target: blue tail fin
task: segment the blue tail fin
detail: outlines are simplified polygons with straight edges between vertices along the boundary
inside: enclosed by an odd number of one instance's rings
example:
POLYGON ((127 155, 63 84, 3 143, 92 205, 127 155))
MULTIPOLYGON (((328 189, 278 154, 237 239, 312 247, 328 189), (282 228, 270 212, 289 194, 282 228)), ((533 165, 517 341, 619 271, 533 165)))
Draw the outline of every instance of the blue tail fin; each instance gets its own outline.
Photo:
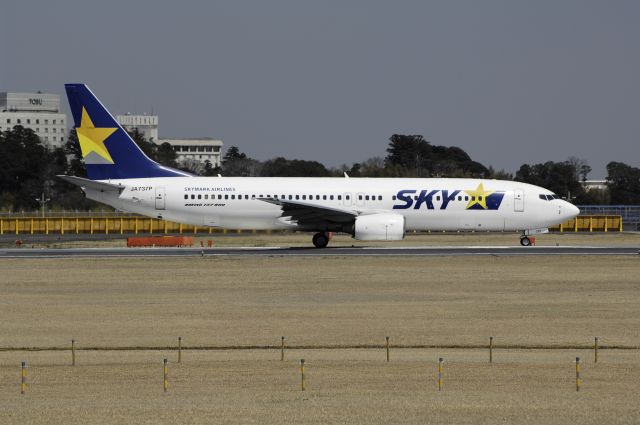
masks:
POLYGON ((179 177, 190 176, 190 174, 161 165, 148 158, 101 103, 85 84, 64 84, 73 117, 84 161, 86 165, 88 176, 91 180, 122 179, 156 177, 179 177))

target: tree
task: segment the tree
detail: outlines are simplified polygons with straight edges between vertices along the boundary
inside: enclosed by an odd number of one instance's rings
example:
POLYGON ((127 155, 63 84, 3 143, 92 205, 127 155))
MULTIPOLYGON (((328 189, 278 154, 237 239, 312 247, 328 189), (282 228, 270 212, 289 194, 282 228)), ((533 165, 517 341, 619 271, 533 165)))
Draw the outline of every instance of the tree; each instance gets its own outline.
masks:
POLYGON ((156 147, 155 156, 155 160, 161 164, 173 168, 178 168, 177 159, 177 155, 172 145, 167 142, 165 142, 156 147))
POLYGON ((238 160, 246 159, 247 157, 245 153, 240 152, 238 147, 234 146, 230 146, 232 147, 228 148, 223 158, 222 162, 223 164, 227 162, 238 160))
POLYGON ((578 181, 575 167, 569 161, 559 162, 549 161, 543 164, 535 164, 533 165, 523 164, 516 173, 515 180, 543 187, 570 200, 584 195, 584 186, 578 181))
POLYGON ((489 176, 489 170, 481 164, 472 160, 466 152, 458 147, 434 146, 421 135, 401 135, 395 134, 390 137, 385 164, 393 176, 434 177, 462 177, 485 178, 489 176))
POLYGON ((214 167, 212 163, 207 159, 208 160, 205 160, 203 169, 202 174, 204 176, 215 176, 222 173, 220 167, 214 167))
POLYGON ((160 145, 155 144, 154 142, 148 141, 140 131, 136 127, 132 131, 128 132, 129 135, 145 154, 149 158, 165 166, 178 169, 177 156, 174 149, 169 143, 165 142, 160 145))
POLYGON ((330 175, 330 172, 320 163, 316 161, 295 160, 289 160, 282 157, 278 157, 267 161, 262 165, 260 175, 266 177, 325 177, 330 175))
POLYGON ((505 170, 496 170, 491 166, 489 166, 488 169, 489 173, 488 178, 499 180, 513 180, 513 174, 508 172, 505 170))
POLYGON ((225 176, 259 176, 262 165, 259 161, 250 158, 244 153, 240 152, 236 146, 231 146, 224 155, 222 162, 222 174, 225 176))
POLYGON ((196 159, 190 158, 186 158, 181 161, 179 169, 195 175, 202 175, 205 169, 205 165, 200 161, 196 159))
POLYGON ((68 167, 66 173, 68 175, 83 177, 87 177, 86 167, 83 161, 81 150, 78 139, 76 130, 72 129, 70 132, 66 142, 64 146, 64 150, 68 158, 68 167))
MULTIPOLYGON (((43 192, 47 198, 51 199, 50 208, 63 208, 88 209, 97 204, 92 201, 87 200, 79 188, 58 178, 57 175, 68 174, 84 176, 85 174, 80 151, 77 147, 68 143, 62 148, 54 148, 43 145, 39 137, 31 130, 17 125, 12 129, 0 133, 0 206, 6 210, 22 209, 29 210, 38 208, 39 204, 35 199, 40 197, 43 192)), ((77 138, 73 131, 69 138, 72 144, 77 138)))
POLYGON ((607 178, 612 204, 629 205, 635 205, 640 204, 640 169, 620 162, 610 162, 607 166, 607 170, 608 174, 607 178))
POLYGON ((139 131, 136 126, 132 131, 126 131, 129 135, 138 146, 145 154, 148 158, 155 160, 156 156, 157 146, 153 143, 148 141, 144 136, 144 134, 139 131))
POLYGON ((592 170, 587 161, 587 160, 575 157, 576 156, 572 156, 568 158, 567 162, 573 166, 575 171, 575 179, 583 182, 587 180, 587 176, 592 170))
POLYGON ((45 189, 45 182, 49 177, 49 163, 52 159, 49 151, 42 145, 38 136, 32 130, 18 125, 12 129, 0 133, 0 193, 5 201, 10 200, 14 209, 32 209, 38 206, 36 199, 45 189))

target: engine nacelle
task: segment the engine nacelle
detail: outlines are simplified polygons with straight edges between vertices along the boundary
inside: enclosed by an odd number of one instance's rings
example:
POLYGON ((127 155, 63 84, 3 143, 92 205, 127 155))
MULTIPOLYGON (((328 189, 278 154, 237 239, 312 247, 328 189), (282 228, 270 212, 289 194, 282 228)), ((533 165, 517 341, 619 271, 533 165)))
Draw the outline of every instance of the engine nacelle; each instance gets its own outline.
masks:
POLYGON ((369 241, 383 241, 400 240, 404 239, 405 231, 405 217, 398 214, 382 214, 377 214, 363 215, 356 217, 354 228, 354 238, 358 240, 369 241))

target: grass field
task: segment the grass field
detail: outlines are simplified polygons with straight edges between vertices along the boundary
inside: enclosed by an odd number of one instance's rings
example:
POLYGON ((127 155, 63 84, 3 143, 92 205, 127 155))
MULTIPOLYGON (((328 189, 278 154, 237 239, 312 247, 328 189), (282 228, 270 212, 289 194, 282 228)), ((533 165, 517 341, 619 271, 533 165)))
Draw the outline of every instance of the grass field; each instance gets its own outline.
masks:
POLYGON ((639 258, 633 257, 484 257, 383 258, 288 257, 252 258, 0 260, 0 423, 239 423, 632 423, 640 421, 637 393, 640 388, 640 297, 638 293, 639 258), (390 364, 385 362, 384 349, 287 349, 285 362, 279 362, 279 350, 194 350, 198 347, 278 345, 283 334, 289 345, 326 346, 383 345, 386 334, 394 345, 432 345, 444 348, 402 349, 392 347, 390 364), (28 347, 67 347, 71 338, 78 339, 78 347, 157 347, 132 351, 78 351, 78 366, 71 368, 69 351, 24 351, 28 347), (494 365, 487 364, 487 349, 445 348, 452 346, 483 346, 491 334, 498 346, 519 345, 546 349, 496 349, 494 365), (19 393, 19 362, 27 360, 30 385, 25 396, 19 393), (441 394, 436 390, 436 358, 445 357, 445 387, 441 394), (627 347, 601 350, 599 364, 594 364, 589 344, 599 335, 602 345, 627 347), (582 391, 575 393, 574 357, 584 358, 582 391), (307 360, 307 392, 299 391, 298 359, 307 360), (162 393, 162 360, 171 359, 169 393, 162 393), (184 340, 183 364, 177 364, 174 347, 179 334, 184 340))

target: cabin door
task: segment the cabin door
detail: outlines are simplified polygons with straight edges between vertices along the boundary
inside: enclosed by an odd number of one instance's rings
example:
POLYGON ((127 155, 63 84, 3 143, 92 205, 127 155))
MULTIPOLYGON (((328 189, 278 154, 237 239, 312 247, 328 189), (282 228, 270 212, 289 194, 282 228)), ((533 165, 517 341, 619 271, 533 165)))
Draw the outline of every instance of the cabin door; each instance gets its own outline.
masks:
POLYGON ((522 190, 515 190, 514 193, 514 211, 517 212, 523 212, 524 210, 524 194, 522 190))
POLYGON ((155 209, 158 210, 164 210, 165 208, 165 187, 156 187, 155 198, 155 209))

